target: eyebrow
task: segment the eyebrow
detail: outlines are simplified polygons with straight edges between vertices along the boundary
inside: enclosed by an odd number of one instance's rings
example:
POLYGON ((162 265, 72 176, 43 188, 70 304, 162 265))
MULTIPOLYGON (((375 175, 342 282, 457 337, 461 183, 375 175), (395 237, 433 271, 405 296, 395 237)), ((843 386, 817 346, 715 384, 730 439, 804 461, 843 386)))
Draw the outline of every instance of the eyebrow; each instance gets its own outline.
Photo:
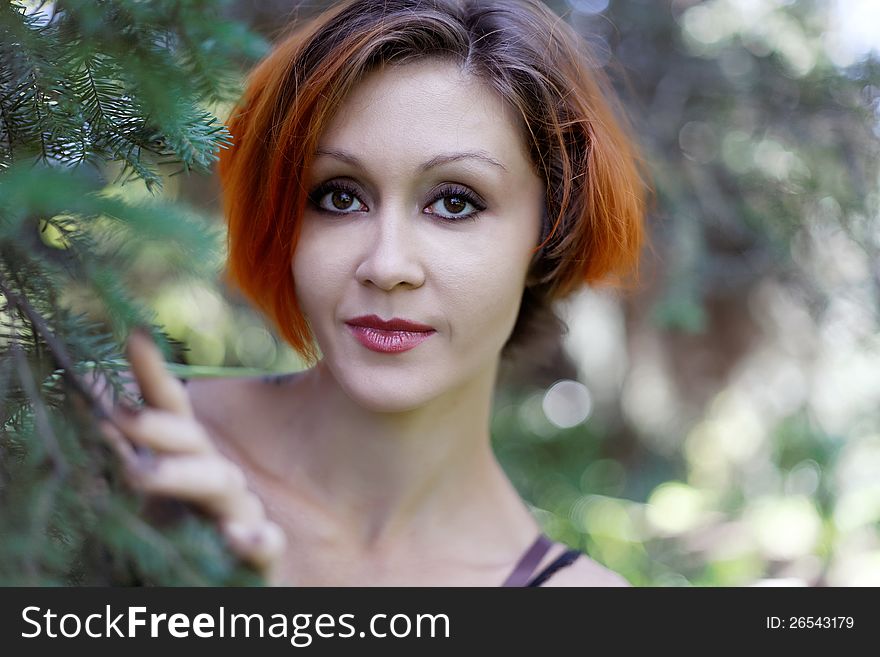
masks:
MULTIPOLYGON (((423 163, 419 168, 419 172, 424 172, 441 165, 466 159, 474 159, 482 161, 507 171, 506 167, 500 162, 484 151, 466 151, 464 152, 448 153, 440 154, 423 163)), ((332 157, 362 169, 365 168, 358 158, 344 151, 333 149, 317 149, 316 154, 332 157)))

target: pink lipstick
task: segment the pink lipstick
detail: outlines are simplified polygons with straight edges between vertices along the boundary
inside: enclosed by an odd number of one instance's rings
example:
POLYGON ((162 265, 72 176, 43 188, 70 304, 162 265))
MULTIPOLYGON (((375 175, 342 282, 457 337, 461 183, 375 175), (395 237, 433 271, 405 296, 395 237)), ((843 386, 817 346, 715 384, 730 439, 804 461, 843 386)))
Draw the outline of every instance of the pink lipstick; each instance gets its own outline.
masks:
POLYGON ((347 326, 357 340, 366 348, 379 353, 399 353, 410 350, 434 334, 436 330, 427 325, 398 318, 383 320, 374 314, 351 319, 346 322, 347 326))

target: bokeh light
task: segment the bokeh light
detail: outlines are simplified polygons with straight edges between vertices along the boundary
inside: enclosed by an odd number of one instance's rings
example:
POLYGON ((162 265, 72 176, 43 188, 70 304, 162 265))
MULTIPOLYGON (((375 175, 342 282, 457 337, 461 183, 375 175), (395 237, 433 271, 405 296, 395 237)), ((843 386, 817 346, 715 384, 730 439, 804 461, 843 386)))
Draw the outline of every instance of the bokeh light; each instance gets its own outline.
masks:
POLYGON ((570 380, 561 380, 552 385, 545 394, 542 401, 542 407, 545 415, 550 422, 560 428, 571 428, 585 421, 589 416, 592 409, 592 398, 586 386, 579 382, 570 380))

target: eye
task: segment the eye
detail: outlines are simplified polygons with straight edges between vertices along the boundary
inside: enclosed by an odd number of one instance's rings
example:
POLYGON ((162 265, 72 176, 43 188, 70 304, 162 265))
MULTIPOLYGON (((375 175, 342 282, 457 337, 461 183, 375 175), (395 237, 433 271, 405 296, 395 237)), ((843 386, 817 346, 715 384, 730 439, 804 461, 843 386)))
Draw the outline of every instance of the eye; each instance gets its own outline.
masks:
POLYGON ((475 194, 465 187, 454 185, 441 188, 434 200, 424 211, 429 214, 435 214, 445 220, 454 221, 466 219, 475 219, 477 214, 486 208, 485 204, 481 202, 475 194))
POLYGON ((314 206, 319 210, 335 214, 347 214, 355 212, 365 212, 370 209, 358 198, 358 190, 351 185, 341 181, 332 181, 321 186, 311 193, 309 197, 314 206))

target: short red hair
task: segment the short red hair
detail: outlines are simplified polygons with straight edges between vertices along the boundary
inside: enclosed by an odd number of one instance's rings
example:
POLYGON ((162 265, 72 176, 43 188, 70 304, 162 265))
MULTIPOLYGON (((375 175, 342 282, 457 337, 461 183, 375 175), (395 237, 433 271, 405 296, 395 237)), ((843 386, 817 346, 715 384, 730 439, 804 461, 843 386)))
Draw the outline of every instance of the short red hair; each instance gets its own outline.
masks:
POLYGON ((584 284, 603 281, 619 285, 636 272, 644 235, 645 188, 640 162, 625 116, 601 69, 593 65, 585 42, 560 18, 537 0, 382 0, 350 0, 295 28, 251 73, 244 96, 228 122, 234 145, 221 153, 219 167, 228 227, 228 278, 275 324, 281 336, 307 360, 317 360, 316 345, 296 299, 291 264, 308 195, 305 185, 319 139, 348 92, 368 72, 385 63, 400 63, 431 56, 451 58, 497 91, 522 118, 524 134, 533 165, 547 186, 542 243, 536 248, 517 324, 508 342, 509 348, 554 318, 550 304, 584 284))

